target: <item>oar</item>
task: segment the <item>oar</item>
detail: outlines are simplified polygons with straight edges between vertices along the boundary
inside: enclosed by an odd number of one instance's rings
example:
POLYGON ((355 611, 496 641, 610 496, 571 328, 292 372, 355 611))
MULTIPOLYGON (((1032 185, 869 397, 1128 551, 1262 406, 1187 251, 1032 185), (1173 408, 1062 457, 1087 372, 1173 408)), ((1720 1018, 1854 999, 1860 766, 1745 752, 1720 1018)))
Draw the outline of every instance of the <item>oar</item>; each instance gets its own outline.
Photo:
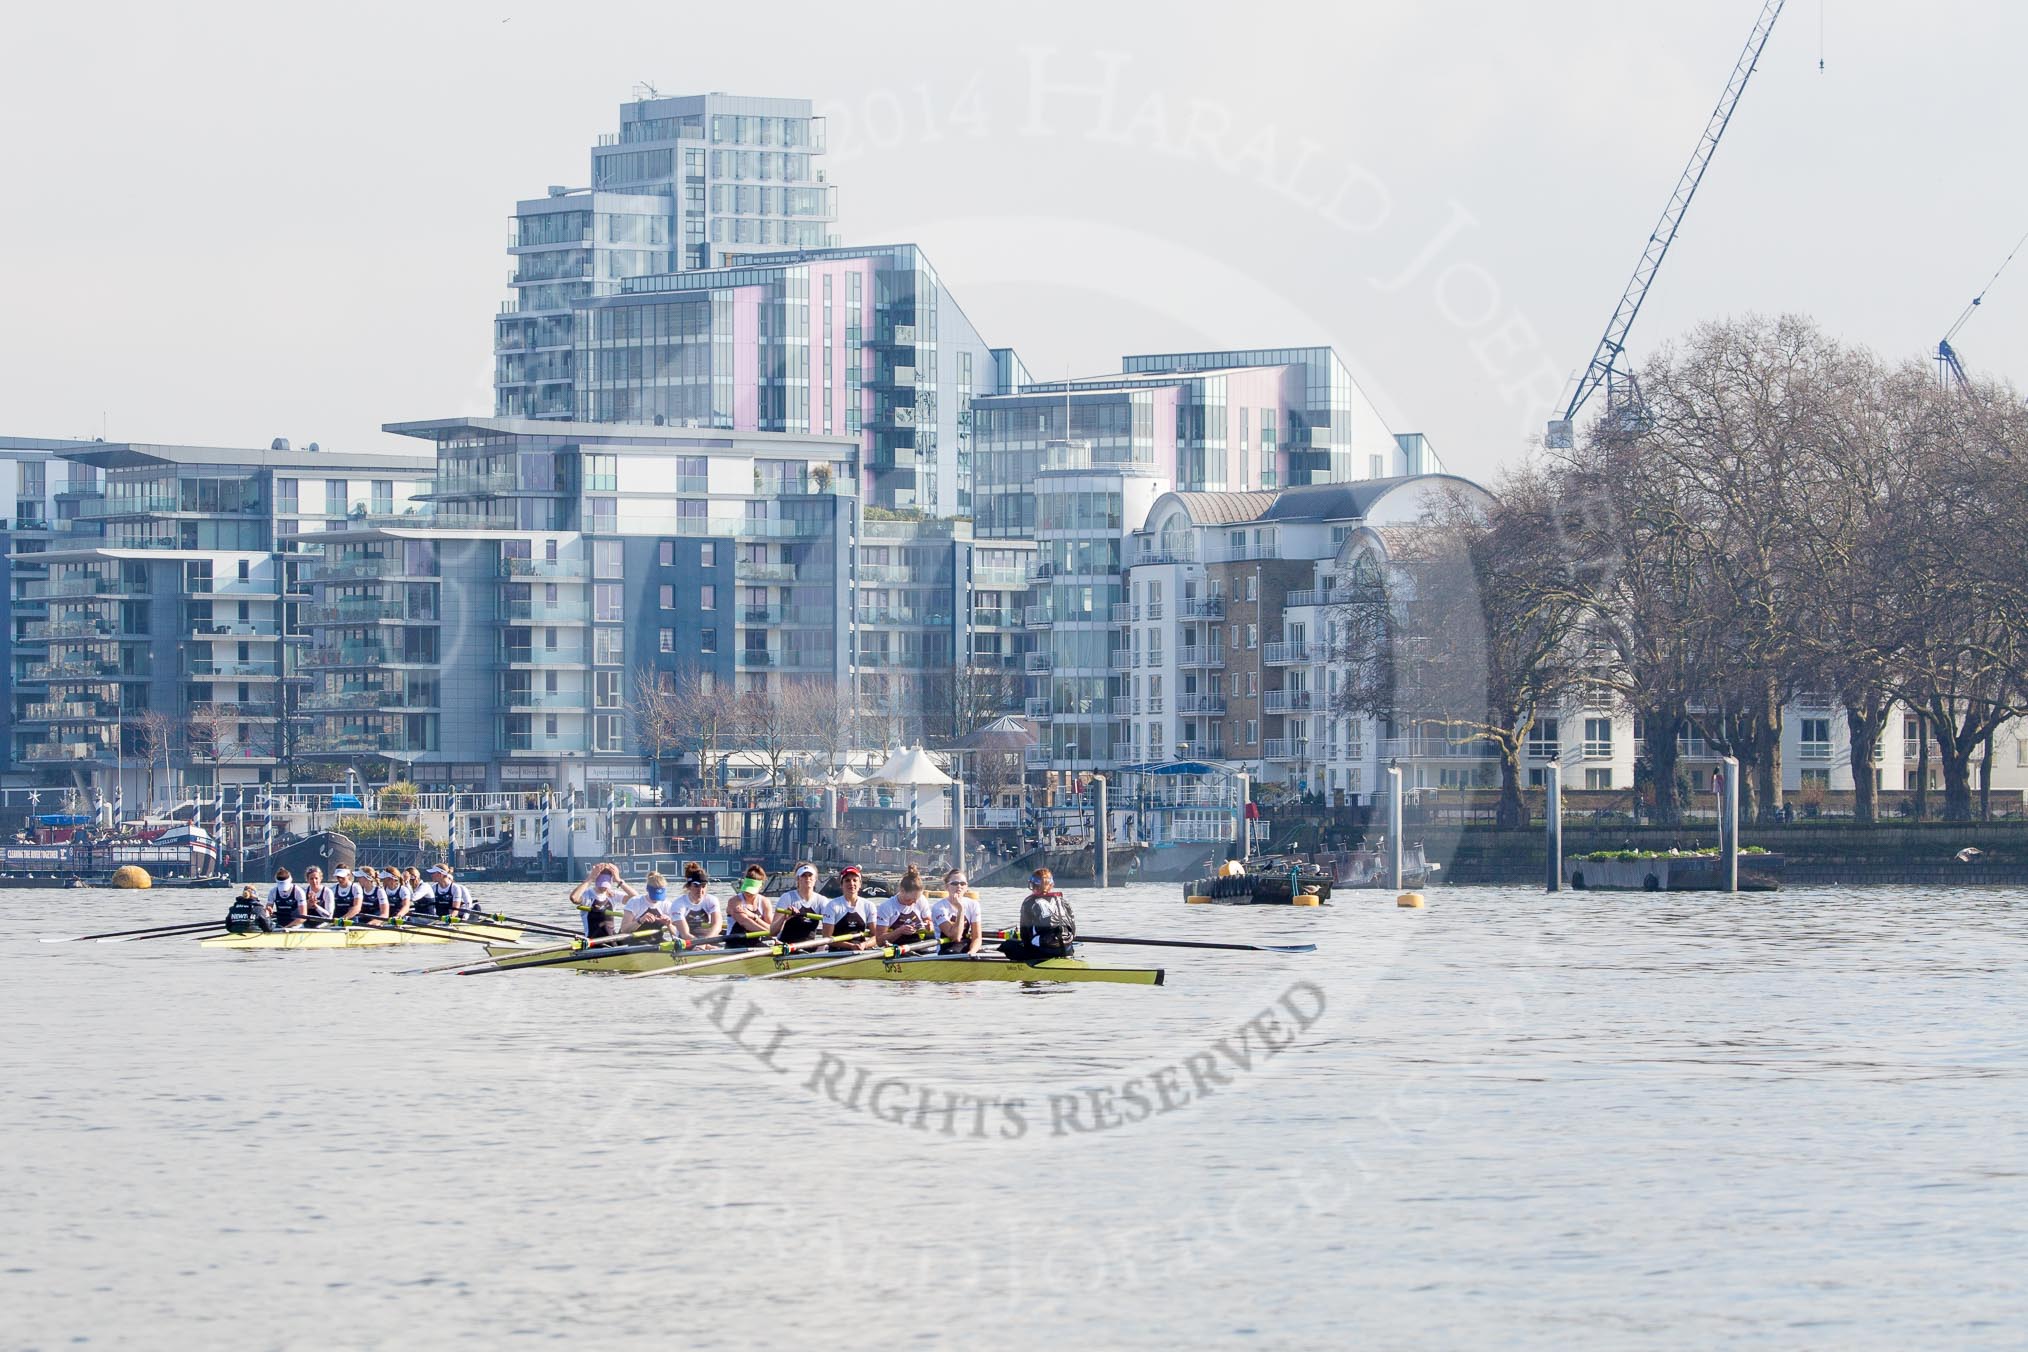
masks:
POLYGON ((831 960, 786 968, 756 976, 754 981, 807 975, 857 963, 901 957, 936 947, 939 941, 932 939, 901 947, 881 947, 831 960))
MULTIPOLYGON (((517 962, 568 952, 582 952, 595 947, 623 944, 640 944, 646 931, 637 931, 630 934, 599 936, 588 939, 578 935, 573 943, 522 950, 513 955, 517 962)), ((465 961, 422 969, 412 969, 404 974, 434 974, 472 969, 498 964, 500 960, 495 956, 479 962, 465 961)), ((659 933, 663 927, 653 927, 654 932, 659 933)))
POLYGON ((551 934, 561 937, 582 937, 581 933, 549 922, 527 920, 495 913, 468 918, 467 923, 496 923, 515 926, 535 932, 551 934))
POLYGON ((119 943, 138 942, 169 937, 188 938, 201 938, 208 937, 212 934, 226 932, 227 927, 223 921, 215 921, 208 925, 122 937, 101 939, 99 943, 119 943))
MULTIPOLYGON (((1096 936, 1079 934, 1075 941, 1079 943, 1106 944, 1239 951, 1252 951, 1282 953, 1306 953, 1316 951, 1316 944, 1284 945, 1273 945, 1142 938, 1096 936)), ((1004 940, 1016 937, 1015 931, 1000 931, 996 937, 1004 940)))
POLYGON ((142 929, 75 936, 42 937, 41 943, 61 943, 122 938, 140 935, 171 932, 177 930, 188 930, 216 925, 222 925, 224 921, 196 922, 187 921, 147 927, 142 929))
POLYGON ((676 963, 668 967, 656 968, 643 972, 625 974, 624 979, 664 976, 679 972, 690 973, 703 969, 734 964, 753 957, 766 956, 778 957, 785 954, 832 943, 834 939, 830 936, 821 936, 789 944, 779 944, 741 949, 721 957, 715 957, 696 962, 676 963))

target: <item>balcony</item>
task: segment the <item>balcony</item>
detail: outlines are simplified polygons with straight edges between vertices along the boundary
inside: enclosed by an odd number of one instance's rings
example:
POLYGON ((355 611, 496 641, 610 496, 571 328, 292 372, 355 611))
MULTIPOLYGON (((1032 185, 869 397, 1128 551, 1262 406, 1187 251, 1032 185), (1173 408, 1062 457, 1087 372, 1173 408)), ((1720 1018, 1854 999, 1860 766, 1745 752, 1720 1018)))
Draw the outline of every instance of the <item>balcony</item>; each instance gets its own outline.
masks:
POLYGON ((1115 602, 1111 607, 1111 619, 1114 624, 1122 624, 1134 622, 1140 618, 1139 607, 1129 602, 1115 602))
POLYGON ((1832 750, 1829 743, 1821 742, 1801 742, 1799 746, 1799 759, 1805 761, 1829 761, 1832 757, 1832 750))
POLYGON ((1306 663, 1312 660, 1312 650, 1306 641, 1281 641, 1264 644, 1263 660, 1266 665, 1281 666, 1306 663))
POLYGON ((28 680, 39 680, 115 679, 123 677, 119 662, 102 660, 70 661, 31 663, 26 666, 25 674, 28 680))
POLYGON ((589 664, 589 656, 583 649, 553 649, 529 647, 503 647, 501 651, 501 661, 510 666, 553 667, 581 667, 589 664))
POLYGON ((374 710, 396 701, 396 696, 384 689, 376 687, 334 691, 313 691, 305 694, 300 701, 300 708, 306 712, 356 711, 374 710))
POLYGON ((750 668, 765 668, 777 665, 775 654, 764 648, 747 648, 738 650, 737 659, 738 666, 750 668))
POLYGON ((436 623, 434 618, 408 616, 403 601, 361 597, 321 603, 303 607, 301 613, 303 623, 322 626, 395 622, 411 619, 421 623, 436 623))
POLYGON ((95 740, 81 741, 31 742, 22 747, 22 757, 25 761, 41 763, 87 761, 113 758, 114 752, 108 743, 95 740))
POLYGON ((378 645, 359 645, 355 644, 313 649, 303 655, 303 666, 313 668, 374 667, 386 664, 391 660, 389 650, 378 645))
POLYGON ((277 663, 270 661, 240 661, 191 658, 188 664, 189 678, 215 680, 276 679, 278 675, 277 663))
POLYGON ((205 641, 228 639, 243 641, 275 641, 282 637, 270 627, 266 630, 252 622, 209 623, 200 622, 193 625, 189 632, 194 640, 205 641))
POLYGON ((583 736, 572 737, 560 734, 553 736, 528 733, 509 733, 503 739, 503 749, 510 754, 548 755, 563 754, 585 754, 589 749, 583 736))
POLYGON ((734 564, 734 575, 736 579, 755 582, 792 583, 797 579, 796 565, 785 563, 765 563, 736 560, 734 564))
POLYGON ((1047 604, 1026 605, 1022 609, 1022 624, 1024 628, 1048 628, 1051 624, 1050 608, 1047 604))
POLYGON ((587 712, 589 692, 584 690, 554 691, 540 691, 529 689, 508 689, 501 696, 502 705, 512 711, 562 712, 587 712))
POLYGON ((1225 665, 1225 654, 1222 648, 1190 647, 1186 646, 1179 654, 1177 665, 1182 669, 1222 669, 1225 665))
POLYGON ((1053 667, 1053 657, 1051 653, 1045 651, 1029 652, 1025 659, 1025 670, 1032 673, 1040 673, 1049 672, 1053 667))
POLYGON ((514 558, 502 559, 499 571, 501 576, 507 578, 565 579, 584 579, 587 575, 587 563, 582 560, 514 558))
POLYGON ((1164 619, 1164 603, 1159 600, 1151 600, 1144 606, 1145 618, 1151 621, 1164 619))
POLYGON ((71 575, 58 577, 44 584, 38 597, 32 590, 30 599, 92 597, 124 594, 121 585, 116 580, 95 575, 83 577, 71 575))
POLYGON ((311 734, 296 738, 293 748, 297 755, 346 754, 371 754, 428 749, 408 747, 400 735, 388 732, 341 731, 311 734))
POLYGON ((59 638, 86 638, 109 637, 114 634, 114 627, 109 620, 94 617, 83 619, 74 619, 33 622, 26 626, 24 636, 29 640, 59 638))
POLYGON ((103 499, 81 504, 79 519, 95 519, 177 512, 181 509, 178 497, 173 494, 103 499))
POLYGON ((22 710, 22 722, 111 722, 118 718, 118 706, 112 702, 86 700, 36 703, 25 705, 22 710))
POLYGON ((1482 760, 1496 757, 1497 752, 1491 743, 1479 740, 1454 741, 1443 737, 1405 737, 1382 739, 1380 744, 1382 760, 1482 760))
POLYGON ((1024 711, 1027 717, 1040 720, 1047 720, 1051 715, 1051 700, 1046 697, 1031 697, 1025 700, 1024 711))
POLYGON ((1132 670, 1137 664, 1136 655, 1133 650, 1122 648, 1111 649, 1110 658, 1110 666, 1112 670, 1119 671, 1132 670))
POLYGON ((1262 745, 1262 759, 1269 762, 1304 761, 1309 760, 1309 747, 1306 739, 1267 739, 1262 745))
POLYGON ((1284 597, 1284 606, 1289 608, 1300 607, 1310 607, 1341 604, 1351 601, 1355 593, 1349 588, 1340 587, 1328 589, 1313 588, 1291 591, 1284 597))
POLYGON ((1051 764, 1051 752, 1045 747, 1029 747, 1024 749, 1023 757, 1025 769, 1045 769, 1051 764))
POLYGON ((272 578, 247 579, 229 578, 200 578, 186 579, 183 590, 190 596, 220 596, 238 599, 272 599, 281 596, 280 580, 272 578))
POLYGON ((404 576, 404 564, 398 559, 375 555, 350 555, 337 558, 318 560, 306 569, 306 581, 330 583, 372 581, 404 576))
POLYGON ((590 623, 590 606, 586 601, 549 603, 526 601, 509 601, 505 608, 505 619, 514 622, 528 622, 548 624, 577 624, 590 623))
POLYGON ((1176 711, 1181 714, 1223 715, 1228 711, 1225 696, 1214 694, 1185 694, 1178 697, 1176 711))
POLYGON ((1307 711, 1313 708, 1313 693, 1307 690, 1270 690, 1263 693, 1263 711, 1270 714, 1297 711, 1307 711))
POLYGON ((1186 620, 1215 620, 1222 619, 1225 613, 1225 603, 1222 597, 1186 599, 1179 604, 1179 618, 1186 620))

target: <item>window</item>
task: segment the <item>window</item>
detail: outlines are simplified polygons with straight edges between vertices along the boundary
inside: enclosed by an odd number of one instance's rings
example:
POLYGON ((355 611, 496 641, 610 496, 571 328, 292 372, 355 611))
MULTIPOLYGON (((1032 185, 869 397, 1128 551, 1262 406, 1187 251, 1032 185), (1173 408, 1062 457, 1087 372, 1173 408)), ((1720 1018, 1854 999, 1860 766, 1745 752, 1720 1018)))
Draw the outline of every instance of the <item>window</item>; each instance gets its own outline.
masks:
POLYGON ((623 590, 619 583, 596 583, 593 588, 594 618, 598 620, 616 621, 624 619, 623 590))
POLYGON ((1799 720, 1800 738, 1800 758, 1804 760, 1829 760, 1831 753, 1830 719, 1825 717, 1805 717, 1799 720))
POLYGON ((1800 769, 1800 787, 1805 789, 1814 788, 1829 790, 1830 770, 1825 767, 1805 768, 1800 769))
POLYGON ((665 611, 673 610, 675 606, 673 585, 664 584, 659 587, 659 608, 665 611))
POLYGON ((558 716, 552 713, 544 715, 545 735, 552 738, 558 735, 558 716))
POLYGON ((664 540, 659 543, 658 550, 658 561, 661 566, 669 567, 674 565, 674 541, 664 540))
POLYGON ((1538 719, 1530 731, 1526 749, 1530 756, 1545 759, 1557 759, 1560 754, 1560 727, 1558 718, 1546 717, 1538 719))
POLYGON ((661 628, 659 632, 659 651, 663 653, 675 653, 675 631, 670 628, 661 628))
POLYGON ((393 481, 383 480, 372 480, 371 485, 371 512, 377 515, 392 515, 394 510, 394 488, 393 481))
POLYGON ((1589 790, 1609 790, 1613 787, 1612 782, 1612 772, 1609 768, 1588 768, 1585 772, 1585 788, 1589 790))
POLYGON ((707 584, 700 587, 700 609, 707 611, 717 610, 715 585, 707 584))
POLYGON ((596 708, 607 709, 618 708, 621 704, 620 681, 620 673, 609 671, 594 672, 594 704, 596 708))
POLYGON ((1246 647, 1250 650, 1258 648, 1258 630, 1257 625, 1250 623, 1246 626, 1246 647))
POLYGON ((699 545, 699 566, 706 568, 715 567, 715 542, 704 542, 699 545))
POLYGON ((1245 744, 1250 745, 1256 744, 1258 740, 1258 721, 1249 719, 1245 725, 1245 744))
MULTIPOLYGON (((593 541, 593 573, 596 578, 618 578, 624 576, 624 548, 621 541, 593 541)), ((606 501, 610 507, 613 500, 595 500, 595 508, 598 501, 606 501)))
POLYGON ((276 511, 282 514, 295 514, 298 510, 298 481, 293 478, 279 478, 275 481, 276 511))
MULTIPOLYGON (((1589 717, 1585 719, 1583 755, 1588 759, 1609 758, 1613 755, 1612 738, 1612 720, 1608 717, 1589 717)), ((1587 787, 1591 787, 1589 782, 1593 772, 1587 770, 1587 787)))
MULTIPOLYGON (((237 579, 241 581, 250 581, 250 561, 242 559, 237 562, 237 579)), ((245 603, 241 603, 242 618, 245 618, 245 603)))
POLYGON ((717 643, 717 632, 716 628, 707 627, 700 630, 699 651, 703 653, 714 653, 718 652, 717 643))

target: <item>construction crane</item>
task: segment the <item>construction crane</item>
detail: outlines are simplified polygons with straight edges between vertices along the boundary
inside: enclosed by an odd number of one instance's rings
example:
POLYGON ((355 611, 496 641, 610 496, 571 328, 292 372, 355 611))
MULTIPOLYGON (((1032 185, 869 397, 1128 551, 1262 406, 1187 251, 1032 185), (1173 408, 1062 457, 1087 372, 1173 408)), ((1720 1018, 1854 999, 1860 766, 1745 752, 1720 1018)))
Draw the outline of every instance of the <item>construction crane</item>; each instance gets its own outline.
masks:
POLYGON ((1641 400, 1632 372, 1618 367, 1630 331, 1654 279, 1760 57, 1786 0, 1766 1, 1715 108, 1668 203, 1650 237, 1631 278, 1586 370, 1579 378, 1563 417, 1549 422, 1544 444, 1553 449, 1567 449, 1572 445, 1575 420, 1590 396, 1603 386, 1607 391, 1608 405, 1637 412, 1641 400))
POLYGON ((1983 302, 1986 296, 2028 239, 2025 233, 1995 271, 1981 291, 1966 306, 1938 345, 1936 357, 1939 368, 1939 384, 1947 388, 1953 386, 1962 391, 1970 389, 1969 380, 1951 341, 1971 318, 1983 302))

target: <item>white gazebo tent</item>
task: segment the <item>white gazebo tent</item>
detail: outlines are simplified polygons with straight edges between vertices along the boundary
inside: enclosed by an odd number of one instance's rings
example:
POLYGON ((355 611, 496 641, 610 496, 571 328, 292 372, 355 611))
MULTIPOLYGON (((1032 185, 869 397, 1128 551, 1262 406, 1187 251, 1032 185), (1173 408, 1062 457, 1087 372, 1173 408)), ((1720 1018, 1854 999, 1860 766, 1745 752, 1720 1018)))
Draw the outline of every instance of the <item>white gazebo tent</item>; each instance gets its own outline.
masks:
POLYGON ((867 779, 868 783, 909 789, 912 820, 918 825, 941 828, 949 825, 947 798, 941 790, 954 782, 923 748, 909 748, 896 753, 867 779), (930 811, 924 812, 925 789, 937 790, 927 798, 930 811))

